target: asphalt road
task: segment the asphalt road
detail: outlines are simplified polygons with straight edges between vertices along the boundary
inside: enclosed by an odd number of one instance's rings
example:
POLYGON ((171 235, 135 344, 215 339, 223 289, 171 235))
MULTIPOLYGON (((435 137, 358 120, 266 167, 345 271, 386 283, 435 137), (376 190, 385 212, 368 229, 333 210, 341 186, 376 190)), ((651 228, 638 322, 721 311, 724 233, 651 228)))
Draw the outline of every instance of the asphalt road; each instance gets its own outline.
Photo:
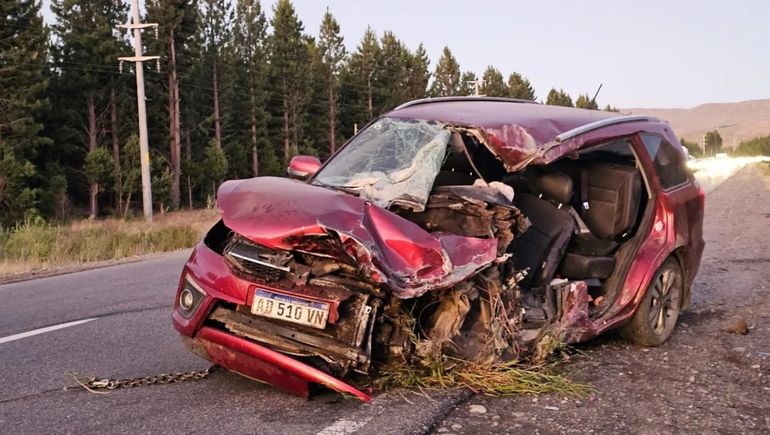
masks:
POLYGON ((409 392, 396 392, 379 395, 371 405, 330 393, 306 401, 280 392, 272 388, 227 372, 216 372, 205 380, 113 391, 107 394, 94 394, 81 389, 67 374, 71 372, 92 376, 120 378, 153 375, 167 372, 205 369, 209 363, 191 354, 184 348, 171 324, 170 312, 179 273, 188 253, 177 252, 146 261, 21 282, 0 286, 0 433, 186 433, 199 432, 218 433, 343 434, 358 430, 366 432, 424 432, 468 394, 457 392, 434 394, 417 409, 413 408, 414 401, 426 401, 426 397, 409 392), (26 332, 80 320, 87 322, 40 334, 3 342, 26 332))
MULTIPOLYGON (((170 322, 170 310, 178 275, 188 253, 177 252, 146 261, 9 284, 0 286, 0 433, 190 433, 194 432, 225 433, 328 434, 362 433, 483 432, 560 432, 568 430, 610 432, 633 430, 649 423, 644 419, 618 423, 618 412, 646 400, 649 406, 661 407, 658 396, 633 395, 622 388, 634 389, 624 372, 627 361, 655 357, 668 362, 669 353, 697 359, 680 349, 692 348, 686 334, 709 335, 716 326, 697 319, 714 309, 711 300, 720 300, 723 307, 737 298, 770 311, 765 287, 757 291, 758 273, 767 268, 767 249, 742 250, 745 267, 733 273, 744 277, 738 289, 728 294, 710 284, 709 277, 731 283, 731 269, 720 270, 720 253, 734 244, 741 232, 758 231, 740 223, 731 233, 717 223, 731 210, 738 210, 737 199, 749 192, 754 178, 750 178, 716 190, 726 199, 710 203, 709 250, 704 258, 704 276, 697 283, 701 296, 695 296, 694 313, 684 318, 695 329, 680 328, 671 344, 647 354, 610 336, 583 348, 592 358, 574 363, 580 379, 606 394, 595 401, 572 401, 559 397, 503 399, 475 397, 463 392, 436 393, 390 392, 377 396, 371 405, 330 393, 306 401, 227 372, 216 372, 206 380, 114 391, 107 394, 93 394, 82 389, 66 374, 73 371, 85 375, 121 378, 206 368, 208 364, 185 350, 170 322), (26 332, 80 320, 85 323, 11 340, 26 332), (490 411, 482 416, 469 412, 468 404, 480 404, 490 411), (605 387, 607 378, 624 387, 605 387), (579 426, 569 425, 583 416, 585 422, 579 426), (571 407, 569 412, 552 411, 571 407), (588 369, 590 376, 579 375, 588 369)), ((770 392, 764 378, 754 377, 753 361, 746 360, 746 373, 741 372, 753 411, 725 412, 732 420, 748 415, 736 429, 764 428, 762 416, 770 414, 770 392)), ((652 364, 648 377, 640 381, 658 393, 669 387, 656 375, 662 364, 652 364)), ((767 329, 761 330, 764 317, 754 316, 760 327, 749 336, 761 341, 755 355, 767 350, 767 329)), ((713 398, 728 388, 704 390, 705 399, 696 391, 685 398, 687 404, 713 398)), ((664 412, 663 417, 653 415, 649 422, 677 420, 664 412)), ((734 384, 731 375, 716 371, 714 376, 734 384)), ((749 346, 729 341, 724 346, 749 346)), ((661 425, 663 429, 679 428, 661 425)))

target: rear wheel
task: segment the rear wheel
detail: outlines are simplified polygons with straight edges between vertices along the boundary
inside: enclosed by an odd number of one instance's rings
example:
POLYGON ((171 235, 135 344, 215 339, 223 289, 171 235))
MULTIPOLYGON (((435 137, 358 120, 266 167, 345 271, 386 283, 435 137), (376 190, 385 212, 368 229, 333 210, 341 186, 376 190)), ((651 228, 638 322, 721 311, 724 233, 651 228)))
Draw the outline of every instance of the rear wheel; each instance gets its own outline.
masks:
POLYGON ((684 288, 681 268, 676 259, 669 257, 657 271, 632 319, 619 330, 622 337, 636 344, 647 346, 657 346, 665 342, 670 336, 675 326, 680 310, 684 288))

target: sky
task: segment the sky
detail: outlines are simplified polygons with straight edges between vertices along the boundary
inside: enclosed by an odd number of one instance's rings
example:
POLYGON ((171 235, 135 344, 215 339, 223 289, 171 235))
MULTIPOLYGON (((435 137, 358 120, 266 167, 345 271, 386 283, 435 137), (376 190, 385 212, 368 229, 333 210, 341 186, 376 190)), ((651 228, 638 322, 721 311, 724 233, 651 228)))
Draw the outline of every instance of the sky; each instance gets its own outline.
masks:
MULTIPOLYGON (((603 83, 597 102, 623 108, 690 108, 704 103, 731 102, 770 97, 770 0, 719 1, 715 0, 641 1, 619 0, 551 1, 483 0, 466 1, 404 0, 295 0, 294 5, 307 33, 317 35, 322 17, 328 7, 340 24, 348 50, 354 51, 368 25, 379 34, 390 29, 413 50, 422 41, 430 57, 432 70, 444 46, 449 46, 463 70, 471 70, 480 75, 488 64, 495 66, 506 76, 514 70, 533 82, 538 99, 544 99, 551 87, 562 88, 574 97, 581 93, 592 94, 603 83)), ((267 0, 262 2, 270 16, 274 1, 267 0)))

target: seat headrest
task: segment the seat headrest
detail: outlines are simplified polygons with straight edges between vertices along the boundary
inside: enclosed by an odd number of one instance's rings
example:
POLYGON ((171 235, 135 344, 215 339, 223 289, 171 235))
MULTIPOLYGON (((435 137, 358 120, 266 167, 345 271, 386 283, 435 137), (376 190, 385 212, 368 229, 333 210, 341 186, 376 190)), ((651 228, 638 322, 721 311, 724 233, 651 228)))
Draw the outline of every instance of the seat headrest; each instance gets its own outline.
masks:
POLYGON ((574 190, 573 179, 562 173, 543 173, 532 177, 531 181, 537 193, 542 194, 544 198, 563 204, 568 204, 571 202, 574 190))

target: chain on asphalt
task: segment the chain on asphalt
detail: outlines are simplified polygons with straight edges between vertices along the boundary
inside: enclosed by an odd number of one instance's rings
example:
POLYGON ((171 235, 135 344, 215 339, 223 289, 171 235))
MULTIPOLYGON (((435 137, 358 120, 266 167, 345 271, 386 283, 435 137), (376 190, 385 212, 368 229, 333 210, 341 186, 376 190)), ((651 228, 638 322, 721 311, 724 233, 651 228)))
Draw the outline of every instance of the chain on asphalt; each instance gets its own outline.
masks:
POLYGON ((75 374, 71 375, 77 383, 84 388, 92 392, 98 392, 98 390, 113 390, 121 388, 130 388, 142 386, 162 384, 168 384, 192 380, 198 380, 206 378, 219 367, 215 365, 213 365, 204 370, 181 372, 164 373, 156 376, 150 376, 133 378, 117 379, 90 377, 80 377, 75 374))

